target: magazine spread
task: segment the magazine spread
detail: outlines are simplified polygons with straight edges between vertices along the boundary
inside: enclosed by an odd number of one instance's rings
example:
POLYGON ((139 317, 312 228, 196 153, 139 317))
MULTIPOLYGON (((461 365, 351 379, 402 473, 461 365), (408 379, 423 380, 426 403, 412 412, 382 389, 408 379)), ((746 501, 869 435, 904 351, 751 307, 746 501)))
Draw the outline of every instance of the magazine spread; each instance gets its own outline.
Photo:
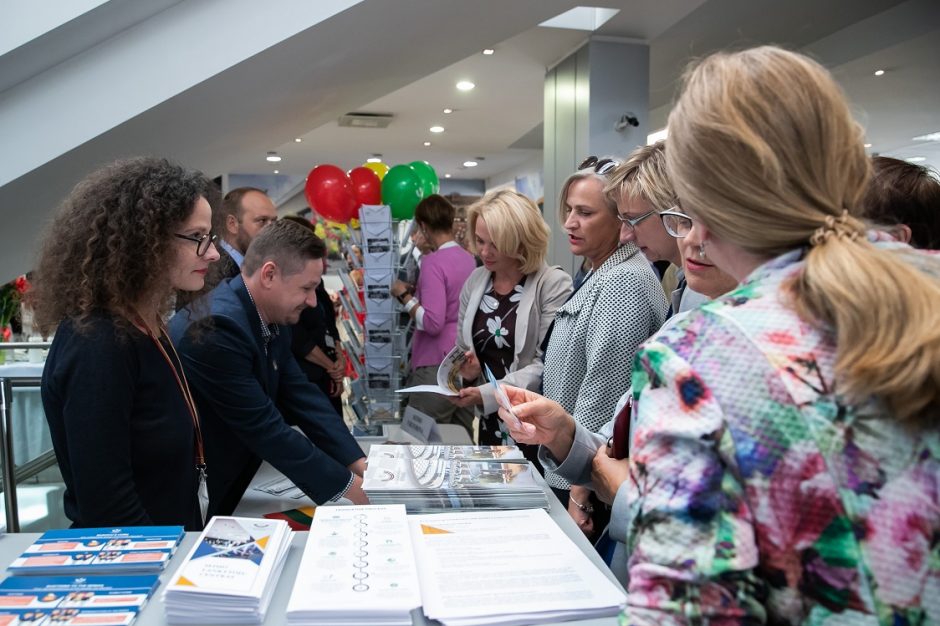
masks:
POLYGON ((375 445, 370 448, 367 468, 363 481, 363 488, 373 504, 403 503, 410 513, 455 508, 496 508, 511 509, 548 507, 548 500, 536 476, 537 472, 515 446, 375 445))
POLYGON ((464 351, 455 346, 444 358, 438 369, 437 376, 437 385, 420 385, 397 390, 396 393, 435 393, 447 396, 459 396, 459 391, 463 386, 463 380, 459 370, 466 359, 464 351))

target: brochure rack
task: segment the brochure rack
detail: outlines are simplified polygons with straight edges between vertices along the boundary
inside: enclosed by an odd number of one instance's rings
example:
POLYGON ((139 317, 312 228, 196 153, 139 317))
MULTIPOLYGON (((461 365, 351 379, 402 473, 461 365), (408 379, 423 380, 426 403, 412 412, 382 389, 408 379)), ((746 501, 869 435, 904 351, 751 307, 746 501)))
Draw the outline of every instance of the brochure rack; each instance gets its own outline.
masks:
POLYGON ((347 245, 351 268, 339 271, 346 293, 340 295, 341 303, 349 315, 342 321, 347 338, 345 346, 358 379, 350 383, 350 406, 357 418, 359 430, 369 432, 384 423, 400 423, 399 399, 395 393, 401 384, 407 364, 408 345, 406 339, 410 318, 404 324, 400 306, 390 291, 401 270, 401 239, 400 231, 407 228, 408 223, 393 221, 389 207, 384 205, 363 205, 360 210, 360 231, 351 231, 351 238, 347 245), (359 269, 360 258, 350 249, 357 244, 361 251, 362 279, 360 288, 351 277, 349 271, 359 269))

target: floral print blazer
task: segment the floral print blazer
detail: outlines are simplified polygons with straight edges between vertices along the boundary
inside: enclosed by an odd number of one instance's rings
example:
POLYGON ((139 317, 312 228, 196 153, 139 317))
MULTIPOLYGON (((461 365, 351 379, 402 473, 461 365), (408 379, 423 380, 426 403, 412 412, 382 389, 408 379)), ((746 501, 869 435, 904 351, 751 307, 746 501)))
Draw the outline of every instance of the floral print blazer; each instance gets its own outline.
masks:
POLYGON ((783 282, 802 268, 802 250, 785 254, 756 269, 740 287, 667 327, 640 350, 634 365, 635 424, 628 487, 630 508, 627 536, 629 559, 628 601, 621 624, 740 623, 805 624, 940 624, 940 437, 937 430, 915 433, 903 430, 879 402, 854 407, 843 402, 833 373, 835 353, 832 335, 805 323, 783 303, 783 282))

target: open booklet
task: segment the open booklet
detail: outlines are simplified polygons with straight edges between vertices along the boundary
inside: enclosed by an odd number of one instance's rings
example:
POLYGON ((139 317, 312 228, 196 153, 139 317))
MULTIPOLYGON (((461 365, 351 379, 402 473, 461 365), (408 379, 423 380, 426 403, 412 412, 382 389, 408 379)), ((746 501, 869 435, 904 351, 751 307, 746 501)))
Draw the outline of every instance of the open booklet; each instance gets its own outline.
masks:
POLYGON ((460 368, 466 359, 465 352, 456 345, 444 358, 438 369, 437 376, 437 385, 420 385, 397 390, 396 393, 434 393, 447 396, 458 396, 463 383, 460 368))
POLYGON ((287 607, 288 626, 328 626, 366 623, 387 626, 413 624, 411 612, 420 607, 428 618, 438 620, 446 626, 514 625, 616 616, 625 600, 625 594, 576 546, 544 511, 533 510, 407 515, 402 505, 318 508, 287 607))

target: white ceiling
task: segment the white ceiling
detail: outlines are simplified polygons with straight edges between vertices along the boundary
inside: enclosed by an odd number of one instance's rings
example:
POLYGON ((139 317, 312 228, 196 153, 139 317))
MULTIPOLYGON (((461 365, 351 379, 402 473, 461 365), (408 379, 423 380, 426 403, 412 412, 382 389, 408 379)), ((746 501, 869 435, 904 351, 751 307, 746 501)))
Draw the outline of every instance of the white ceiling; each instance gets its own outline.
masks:
MULTIPOLYGON (((98 164, 131 154, 162 154, 215 176, 230 173, 270 174, 275 167, 264 161, 265 152, 276 149, 285 157, 277 169, 301 177, 317 164, 332 163, 351 169, 373 153, 381 153, 389 164, 427 159, 439 173, 461 178, 493 178, 522 163, 538 163, 544 72, 587 40, 586 32, 539 28, 536 24, 579 4, 573 0, 366 0, 219 73, 1 187, 0 279, 28 269, 41 225, 71 186, 98 164), (395 121, 385 130, 339 128, 335 120, 351 110, 394 113, 395 121), (471 78, 478 86, 470 93, 458 93, 453 84, 460 78, 471 78), (458 169, 464 159, 486 157, 476 169, 458 169), (442 135, 431 135, 427 129, 438 122, 448 129, 442 135), (491 58, 479 54, 487 46, 497 49, 491 58), (450 116, 441 113, 446 105, 457 110, 450 116)), ((914 145, 912 137, 940 130, 940 1, 931 0, 597 0, 597 5, 621 10, 594 35, 650 43, 650 129, 664 124, 679 74, 691 58, 723 47, 775 43, 809 51, 834 71, 851 98, 876 152, 904 157, 923 156, 936 167, 940 166, 940 143, 914 145), (888 71, 882 78, 871 74, 880 67, 888 71)), ((95 11, 130 21, 129 0, 110 0, 95 11)), ((29 51, 48 58, 31 60, 35 68, 54 63, 65 49, 45 50, 38 44, 29 51)), ((71 27, 88 35, 101 20, 86 19, 71 27)), ((224 14, 206 28, 225 28, 224 14)), ((177 0, 160 0, 162 7, 177 7, 177 0)), ((10 64, 16 51, 0 60, 10 64)))
MULTIPOLYGON (((852 0, 764 2, 749 0, 607 0, 593 4, 621 9, 619 13, 593 35, 647 41, 651 45, 650 129, 663 127, 680 73, 691 58, 722 48, 774 43, 807 50, 833 69, 852 100, 860 120, 868 128, 873 152, 901 157, 924 156, 935 166, 940 165, 940 142, 915 145, 910 138, 940 129, 940 3, 930 0, 852 0), (872 75, 877 67, 889 70, 882 78, 872 75)), ((494 47, 497 53, 487 57, 478 52, 351 110, 392 113, 395 121, 386 129, 341 128, 334 119, 298 135, 304 142, 283 141, 259 147, 238 165, 245 171, 303 175, 318 163, 333 163, 350 169, 377 152, 388 165, 426 159, 442 176, 447 172, 455 178, 490 178, 538 156, 541 143, 532 139, 540 134, 545 71, 585 42, 590 34, 583 31, 533 27, 502 41, 482 38, 479 48, 494 47), (262 161, 266 150, 277 150, 285 159, 275 167, 262 161), (478 86, 471 92, 459 92, 454 86, 459 79, 470 79, 478 86), (463 168, 462 162, 482 156, 479 167, 463 168), (427 130, 438 123, 447 129, 440 135, 427 130), (456 109, 452 115, 442 114, 445 107, 456 109)))

